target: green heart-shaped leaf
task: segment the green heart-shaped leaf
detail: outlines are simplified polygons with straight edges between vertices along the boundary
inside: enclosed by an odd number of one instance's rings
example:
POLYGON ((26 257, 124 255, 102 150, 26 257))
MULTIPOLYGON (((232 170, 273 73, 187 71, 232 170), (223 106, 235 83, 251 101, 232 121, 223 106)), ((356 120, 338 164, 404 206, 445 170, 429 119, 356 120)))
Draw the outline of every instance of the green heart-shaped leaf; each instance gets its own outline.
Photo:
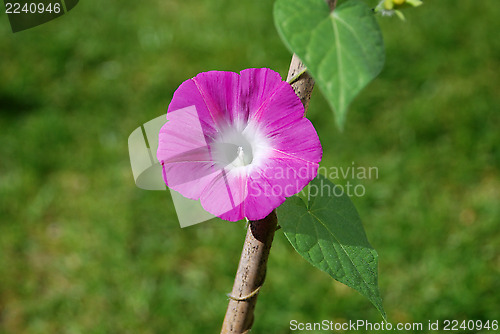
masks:
POLYGON ((274 8, 274 18, 277 29, 286 46, 304 62, 308 70, 327 99, 335 114, 336 120, 339 126, 343 126, 348 106, 357 94, 374 78, 379 74, 383 66, 385 55, 382 36, 379 26, 370 8, 362 2, 353 0, 346 2, 331 12, 324 0, 276 0, 274 8))
POLYGON ((279 223, 288 239, 297 252, 309 262, 338 281, 356 290, 369 299, 385 320, 386 318, 378 288, 378 255, 368 241, 358 214, 348 195, 341 188, 337 188, 333 183, 322 176, 319 176, 310 183, 307 202, 297 196, 291 197, 277 209, 279 223))

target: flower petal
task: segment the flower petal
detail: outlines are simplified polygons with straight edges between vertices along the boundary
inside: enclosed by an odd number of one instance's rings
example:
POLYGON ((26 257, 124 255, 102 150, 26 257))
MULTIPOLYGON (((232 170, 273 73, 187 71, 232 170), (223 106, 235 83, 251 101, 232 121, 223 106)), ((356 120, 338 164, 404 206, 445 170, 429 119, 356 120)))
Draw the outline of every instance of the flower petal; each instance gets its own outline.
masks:
POLYGON ((161 129, 159 135, 159 142, 157 154, 157 158, 163 167, 163 174, 165 183, 172 189, 178 191, 184 196, 191 199, 198 199, 202 191, 212 180, 218 171, 212 160, 208 145, 207 145, 204 132, 199 119, 197 110, 193 105, 179 110, 173 113, 167 113, 167 122, 161 129))
POLYGON ((274 209, 280 205, 289 197, 301 191, 316 175, 322 155, 321 145, 317 134, 311 122, 304 117, 290 124, 279 132, 274 132, 270 140, 271 151, 266 159, 261 159, 249 177, 248 194, 245 204, 245 215, 249 220, 262 219, 274 209))
POLYGON ((211 71, 198 74, 196 77, 186 81, 177 89, 169 106, 167 114, 179 109, 194 105, 197 109, 200 120, 204 129, 208 135, 213 136, 215 131, 227 125, 233 111, 237 109, 238 101, 239 74, 231 72, 211 71))
POLYGON ((282 79, 278 73, 268 68, 261 68, 259 69, 253 68, 251 69, 247 69, 240 72, 240 84, 239 88, 240 102, 239 110, 236 110, 237 113, 232 116, 233 120, 238 120, 243 122, 247 122, 249 116, 256 113, 275 93, 283 83, 282 79))
POLYGON ((248 195, 245 202, 245 215, 248 219, 255 220, 264 218, 274 209, 283 203, 289 197, 298 193, 316 176, 319 166, 318 162, 313 162, 296 158, 281 152, 275 151, 274 156, 270 159, 266 160, 264 164, 257 169, 250 175, 248 189, 248 195))
POLYGON ((272 132, 270 139, 270 145, 274 151, 278 151, 289 156, 302 160, 315 163, 320 163, 322 156, 322 147, 318 135, 311 122, 306 118, 302 118, 287 125, 286 128, 281 128, 279 132, 272 132))
POLYGON ((249 114, 249 122, 256 126, 259 125, 266 133, 275 132, 295 121, 304 117, 304 108, 300 100, 295 93, 291 85, 283 81, 277 72, 265 68, 263 69, 249 69, 241 72, 241 104, 243 110, 248 110, 249 114))
POLYGON ((219 173, 205 189, 200 198, 203 208, 209 212, 225 220, 233 221, 237 221, 244 218, 244 202, 247 196, 247 178, 246 174, 235 170, 224 170, 220 173, 219 173))

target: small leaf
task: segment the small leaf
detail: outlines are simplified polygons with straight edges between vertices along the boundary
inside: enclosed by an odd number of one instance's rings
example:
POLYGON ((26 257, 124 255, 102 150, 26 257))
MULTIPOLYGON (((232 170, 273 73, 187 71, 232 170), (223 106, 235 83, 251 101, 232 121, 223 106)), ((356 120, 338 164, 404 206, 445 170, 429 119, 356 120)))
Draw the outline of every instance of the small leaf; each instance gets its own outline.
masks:
POLYGON ((348 196, 331 182, 323 176, 319 176, 310 183, 307 204, 297 196, 291 197, 282 205, 277 210, 279 222, 287 238, 298 253, 313 265, 331 276, 338 281, 356 290, 369 299, 386 321, 386 317, 378 287, 378 255, 368 241, 356 209, 348 196))
POLYGON ((331 12, 324 0, 276 0, 274 8, 274 19, 279 34, 286 45, 292 52, 296 53, 305 64, 334 111, 337 123, 342 128, 348 106, 357 94, 374 78, 379 74, 383 66, 385 55, 381 31, 371 10, 366 4, 355 0, 346 2, 331 12))

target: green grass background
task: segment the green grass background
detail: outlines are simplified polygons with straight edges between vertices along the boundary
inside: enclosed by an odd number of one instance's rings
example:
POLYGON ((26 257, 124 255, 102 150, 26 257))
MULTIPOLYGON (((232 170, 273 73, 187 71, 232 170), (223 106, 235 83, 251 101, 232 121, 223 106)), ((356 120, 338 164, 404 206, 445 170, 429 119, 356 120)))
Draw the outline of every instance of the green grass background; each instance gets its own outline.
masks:
MULTIPOLYGON (((62 333, 217 333, 221 326, 245 234, 244 224, 215 221, 180 230, 168 192, 141 191, 134 184, 128 158, 127 137, 137 126, 164 113, 175 89, 184 80, 209 69, 236 71, 251 67, 271 67, 285 76, 291 59, 273 27, 272 1, 87 1, 82 1, 69 13, 44 25, 12 35, 5 12, 0 15, 0 333, 62 333)), ((352 104, 343 134, 336 129, 331 111, 318 90, 314 92, 308 114, 319 133, 324 149, 323 167, 376 166, 380 172, 377 180, 336 180, 364 185, 367 195, 354 199, 370 241, 379 254, 379 285, 390 322, 424 322, 448 319, 500 320, 500 70, 500 5, 495 1, 451 1, 429 1, 420 8, 407 11, 406 23, 393 18, 380 19, 388 52, 384 70, 352 104)), ((366 299, 311 266, 296 253, 279 230, 271 252, 267 278, 257 306, 254 333, 289 333, 289 320, 305 322, 363 320, 378 322, 382 319, 366 299)))

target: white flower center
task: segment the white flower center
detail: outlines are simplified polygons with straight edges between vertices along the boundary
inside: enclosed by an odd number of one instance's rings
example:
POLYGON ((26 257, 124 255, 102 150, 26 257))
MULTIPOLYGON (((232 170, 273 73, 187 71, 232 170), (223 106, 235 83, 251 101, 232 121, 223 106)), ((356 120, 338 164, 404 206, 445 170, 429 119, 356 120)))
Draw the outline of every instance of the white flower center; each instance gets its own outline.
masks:
POLYGON ((245 155, 245 152, 242 146, 238 146, 237 150, 236 157, 232 162, 233 166, 238 167, 245 166, 251 163, 253 159, 253 157, 252 152, 247 152, 245 155))
POLYGON ((231 169, 245 167, 249 168, 259 162, 264 157, 268 147, 266 139, 257 131, 252 126, 247 126, 241 131, 242 127, 234 126, 220 130, 218 137, 211 143, 211 147, 212 157, 214 161, 219 167, 231 169))

